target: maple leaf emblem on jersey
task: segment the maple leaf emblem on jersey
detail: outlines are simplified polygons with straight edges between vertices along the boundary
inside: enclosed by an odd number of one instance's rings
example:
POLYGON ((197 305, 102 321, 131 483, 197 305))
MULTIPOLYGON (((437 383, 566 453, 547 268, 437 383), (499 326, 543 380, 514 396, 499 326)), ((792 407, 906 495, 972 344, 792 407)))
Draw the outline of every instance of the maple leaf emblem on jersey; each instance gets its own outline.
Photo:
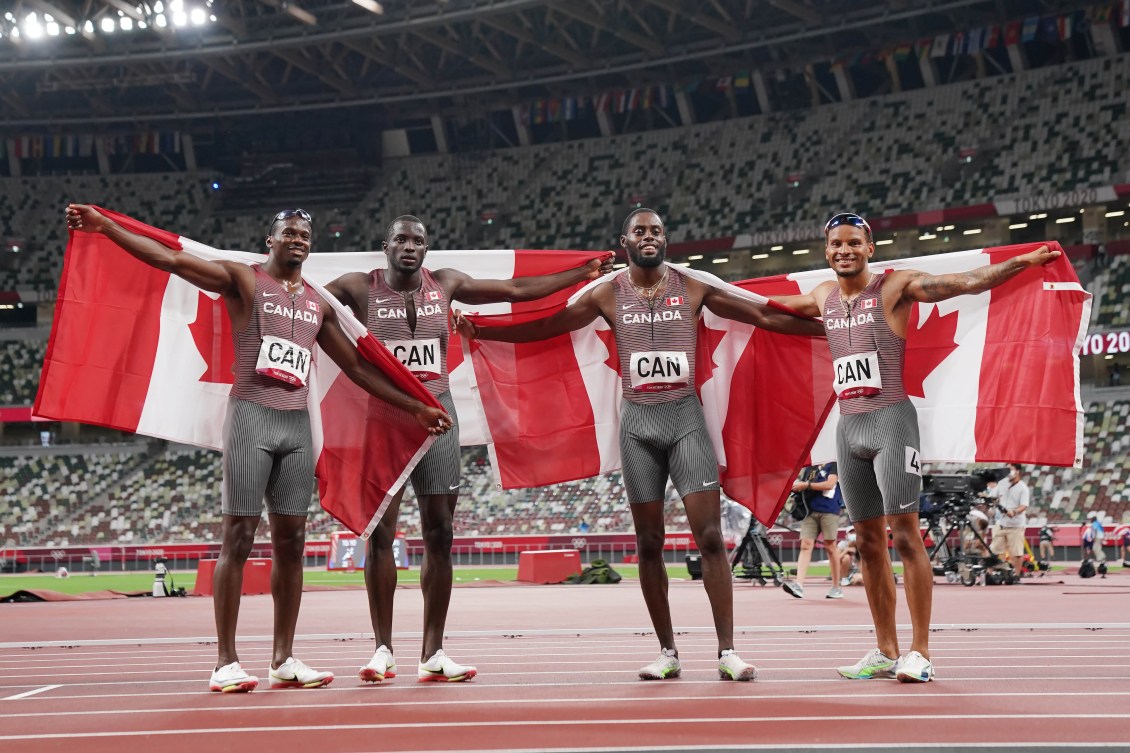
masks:
POLYGON ((907 336, 903 378, 904 387, 908 396, 924 398, 924 381, 958 346, 955 339, 959 315, 957 310, 945 315, 937 315, 937 307, 932 305, 928 308, 925 320, 920 322, 922 306, 914 306, 911 311, 907 329, 907 336))
POLYGON ((213 299, 201 291, 198 295, 196 319, 188 326, 199 354, 206 364, 206 369, 198 378, 202 383, 233 384, 234 349, 232 339, 231 323, 222 298, 213 299))

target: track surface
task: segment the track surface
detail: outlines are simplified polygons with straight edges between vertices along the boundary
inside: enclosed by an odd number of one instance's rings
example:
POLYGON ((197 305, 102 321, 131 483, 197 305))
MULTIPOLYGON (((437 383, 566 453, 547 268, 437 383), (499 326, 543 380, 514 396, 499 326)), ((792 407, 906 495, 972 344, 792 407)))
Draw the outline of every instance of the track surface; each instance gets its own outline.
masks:
POLYGON ((939 680, 923 685, 837 679, 833 667, 852 662, 875 645, 863 591, 852 588, 843 601, 825 601, 823 584, 810 580, 807 600, 794 600, 778 589, 735 584, 737 650, 761 670, 755 683, 720 682, 705 595, 699 583, 671 583, 671 601, 684 668, 682 679, 644 683, 635 674, 658 653, 637 585, 456 588, 445 649, 458 661, 477 665, 480 675, 468 684, 416 683, 422 601, 418 589, 401 589, 397 595, 398 677, 376 686, 359 683, 355 673, 373 651, 364 595, 361 591, 306 593, 296 650, 308 664, 338 674, 331 687, 309 691, 267 689, 271 598, 245 596, 240 628, 241 660, 263 683, 253 694, 207 693, 206 682, 214 660, 210 598, 0 605, 0 748, 23 752, 84 750, 99 753, 145 743, 168 753, 257 749, 338 751, 563 750, 869 749, 932 746, 934 750, 1021 748, 1130 750, 1130 573, 1101 580, 1035 581, 1012 587, 967 588, 937 584, 932 652, 939 680))

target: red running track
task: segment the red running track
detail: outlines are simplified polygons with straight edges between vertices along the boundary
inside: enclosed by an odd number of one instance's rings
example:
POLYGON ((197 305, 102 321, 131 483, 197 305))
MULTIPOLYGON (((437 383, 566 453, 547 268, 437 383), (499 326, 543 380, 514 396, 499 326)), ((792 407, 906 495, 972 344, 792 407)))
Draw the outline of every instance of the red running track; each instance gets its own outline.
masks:
POLYGON ((1 605, 0 747, 5 751, 117 751, 140 743, 168 753, 249 749, 340 751, 557 750, 770 748, 807 749, 921 745, 1038 747, 1061 744, 1130 748, 1130 623, 1126 622, 1130 574, 1115 573, 1105 581, 1032 582, 1010 587, 967 588, 937 584, 932 649, 939 680, 926 685, 903 685, 890 680, 846 681, 835 676, 834 666, 852 662, 874 646, 863 591, 850 588, 844 601, 824 601, 819 583, 809 583, 810 599, 793 600, 778 589, 735 585, 737 649, 762 672, 755 684, 718 681, 715 645, 701 584, 672 583, 671 599, 684 671, 682 679, 643 683, 634 674, 657 653, 637 584, 456 589, 446 650, 460 662, 476 664, 481 674, 468 684, 420 684, 414 680, 422 604, 418 589, 401 589, 397 595, 398 678, 379 685, 361 685, 355 674, 373 650, 363 592, 309 593, 305 599, 296 650, 310 665, 338 673, 333 686, 311 691, 266 689, 270 598, 246 597, 241 622, 241 660, 265 682, 251 695, 207 693, 207 678, 214 661, 210 599, 181 599, 1 605))

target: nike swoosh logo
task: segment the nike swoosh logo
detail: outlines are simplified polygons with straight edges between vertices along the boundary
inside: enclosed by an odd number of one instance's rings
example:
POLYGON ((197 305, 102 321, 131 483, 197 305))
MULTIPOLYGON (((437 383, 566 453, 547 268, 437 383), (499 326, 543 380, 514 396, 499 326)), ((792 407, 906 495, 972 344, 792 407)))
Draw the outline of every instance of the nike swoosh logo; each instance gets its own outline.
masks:
POLYGON ((916 500, 911 502, 904 505, 900 505, 900 509, 906 509, 916 504, 917 504, 916 500))
POLYGON ((706 482, 703 482, 703 486, 710 486, 718 484, 718 481, 710 481, 706 482))
POLYGON ((636 304, 629 304, 625 305, 622 305, 622 310, 626 310, 634 306, 636 304))
POLYGON ((273 297, 279 294, 275 293, 268 293, 264 292, 262 297, 273 297))
POLYGON ((453 490, 452 491, 456 490, 460 488, 460 486, 458 483, 457 485, 451 486, 450 485, 449 490, 453 490))
POLYGON ((381 298, 374 298, 373 301, 374 304, 381 304, 385 302, 385 299, 381 298))

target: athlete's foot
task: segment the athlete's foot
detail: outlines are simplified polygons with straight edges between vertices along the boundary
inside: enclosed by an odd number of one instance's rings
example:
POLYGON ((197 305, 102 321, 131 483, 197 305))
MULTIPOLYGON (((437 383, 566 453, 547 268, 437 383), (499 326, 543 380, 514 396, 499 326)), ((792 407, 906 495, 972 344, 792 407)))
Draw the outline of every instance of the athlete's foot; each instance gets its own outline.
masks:
POLYGON ((460 665, 447 656, 443 650, 439 650, 425 662, 420 663, 418 667, 418 678, 420 682, 436 681, 441 682, 459 682, 471 679, 477 675, 477 669, 472 666, 466 666, 460 665))
POLYGON ((380 645, 376 651, 370 661, 359 670, 358 675, 361 680, 365 682, 379 683, 386 679, 390 679, 396 677, 396 665, 392 652, 384 645, 380 645))

